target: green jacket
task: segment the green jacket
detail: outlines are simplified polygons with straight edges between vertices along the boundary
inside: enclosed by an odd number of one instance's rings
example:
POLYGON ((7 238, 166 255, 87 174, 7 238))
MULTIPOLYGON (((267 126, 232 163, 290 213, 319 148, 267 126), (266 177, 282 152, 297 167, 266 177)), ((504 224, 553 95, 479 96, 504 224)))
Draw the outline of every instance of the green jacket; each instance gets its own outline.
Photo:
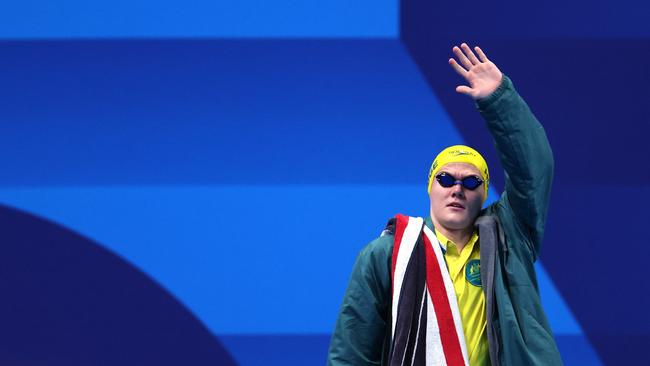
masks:
MULTIPOLYGON (((498 201, 483 209, 477 221, 480 241, 481 275, 488 316, 488 341, 492 366, 562 365, 562 362, 549 325, 541 305, 536 276, 533 264, 538 256, 543 236, 554 166, 552 153, 543 128, 514 88, 508 77, 504 76, 502 84, 489 96, 476 102, 478 109, 486 121, 506 173, 505 191, 498 201)), ((390 234, 375 239, 364 248, 358 256, 342 304, 328 353, 328 366, 346 365, 386 365, 390 333, 391 285, 390 281, 391 261, 394 237, 390 234)), ((433 226, 429 217, 426 224, 433 230, 433 226)))

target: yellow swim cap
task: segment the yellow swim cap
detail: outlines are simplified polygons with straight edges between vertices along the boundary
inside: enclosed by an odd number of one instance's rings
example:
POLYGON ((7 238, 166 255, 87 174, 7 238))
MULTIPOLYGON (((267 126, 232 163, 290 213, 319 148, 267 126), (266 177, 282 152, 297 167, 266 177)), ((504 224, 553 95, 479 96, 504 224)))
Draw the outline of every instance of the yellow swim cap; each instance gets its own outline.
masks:
POLYGON ((429 171, 427 192, 430 193, 433 181, 436 174, 444 165, 451 163, 467 163, 476 167, 479 171, 484 182, 484 194, 483 202, 487 198, 489 179, 489 173, 486 161, 479 152, 470 147, 463 145, 455 145, 446 148, 439 153, 434 160, 429 171))

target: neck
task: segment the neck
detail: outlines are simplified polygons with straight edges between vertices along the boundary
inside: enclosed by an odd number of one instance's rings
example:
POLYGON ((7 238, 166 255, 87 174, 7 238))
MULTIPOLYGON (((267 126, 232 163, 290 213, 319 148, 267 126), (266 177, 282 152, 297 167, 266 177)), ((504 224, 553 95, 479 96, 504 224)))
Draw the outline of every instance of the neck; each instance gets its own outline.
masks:
POLYGON ((474 230, 471 226, 467 228, 459 229, 451 229, 447 228, 439 224, 432 216, 432 219, 435 229, 442 234, 456 245, 458 252, 461 252, 464 247, 470 240, 474 230))

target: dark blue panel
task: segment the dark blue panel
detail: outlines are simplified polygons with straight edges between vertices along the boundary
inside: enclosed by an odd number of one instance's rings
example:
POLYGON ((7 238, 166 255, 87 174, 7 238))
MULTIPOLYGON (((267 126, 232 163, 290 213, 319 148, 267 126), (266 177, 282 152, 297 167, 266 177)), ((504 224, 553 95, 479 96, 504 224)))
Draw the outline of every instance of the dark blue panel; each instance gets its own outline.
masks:
POLYGON ((226 183, 425 183, 430 161, 439 148, 431 136, 441 141, 456 135, 399 41, 344 40, 262 41, 213 41, 143 41, 1 42, 0 74, 4 124, 0 125, 0 167, 4 173, 1 185, 30 185, 226 183), (391 172, 399 166, 400 174, 391 172))
POLYGON ((4 365, 219 365, 234 365, 235 363, 214 336, 186 309, 158 285, 129 264, 92 242, 63 228, 3 206, 0 210, 0 229, 3 234, 3 262, 0 268, 0 291, 4 299, 0 302, 0 363, 4 365))
POLYGON ((452 1, 401 0, 401 36, 413 32, 435 36, 449 41, 470 40, 475 37, 505 39, 536 39, 552 37, 601 38, 609 39, 632 38, 642 38, 650 36, 650 24, 646 20, 650 5, 646 0, 622 0, 618 1, 598 0, 588 0, 566 1, 558 0, 536 1, 505 0, 493 2, 474 0, 464 1, 462 6, 452 1))
POLYGON ((546 239, 546 250, 543 256, 544 263, 562 294, 574 311, 576 317, 605 362, 612 365, 627 364, 649 364, 650 358, 644 347, 650 339, 650 299, 648 286, 645 280, 650 249, 645 238, 647 209, 650 205, 650 187, 637 188, 600 186, 582 187, 565 185, 556 187, 552 200, 546 239))

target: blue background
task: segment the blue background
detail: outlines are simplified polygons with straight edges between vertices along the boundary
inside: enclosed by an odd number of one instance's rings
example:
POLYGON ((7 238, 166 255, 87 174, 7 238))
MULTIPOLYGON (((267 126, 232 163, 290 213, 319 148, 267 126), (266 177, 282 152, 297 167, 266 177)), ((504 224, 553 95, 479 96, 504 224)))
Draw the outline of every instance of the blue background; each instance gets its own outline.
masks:
POLYGON ((416 0, 345 2, 341 1, 135 2, 30 1, 0 7, 0 99, 3 113, 0 128, 0 228, 4 234, 0 286, 5 299, 0 306, 0 364, 96 365, 102 364, 323 365, 329 339, 354 258, 395 213, 427 215, 426 175, 432 158, 444 146, 465 142, 484 152, 493 174, 490 202, 502 191, 503 177, 487 131, 469 99, 453 92, 461 81, 447 65, 452 44, 464 41, 479 45, 508 74, 545 127, 555 154, 556 174, 545 242, 538 270, 543 301, 566 365, 644 364, 650 361, 643 347, 650 343, 650 289, 644 278, 649 250, 644 228, 650 193, 647 139, 650 72, 645 65, 650 53, 646 3, 628 0, 621 2, 470 3, 457 4, 416 0))

